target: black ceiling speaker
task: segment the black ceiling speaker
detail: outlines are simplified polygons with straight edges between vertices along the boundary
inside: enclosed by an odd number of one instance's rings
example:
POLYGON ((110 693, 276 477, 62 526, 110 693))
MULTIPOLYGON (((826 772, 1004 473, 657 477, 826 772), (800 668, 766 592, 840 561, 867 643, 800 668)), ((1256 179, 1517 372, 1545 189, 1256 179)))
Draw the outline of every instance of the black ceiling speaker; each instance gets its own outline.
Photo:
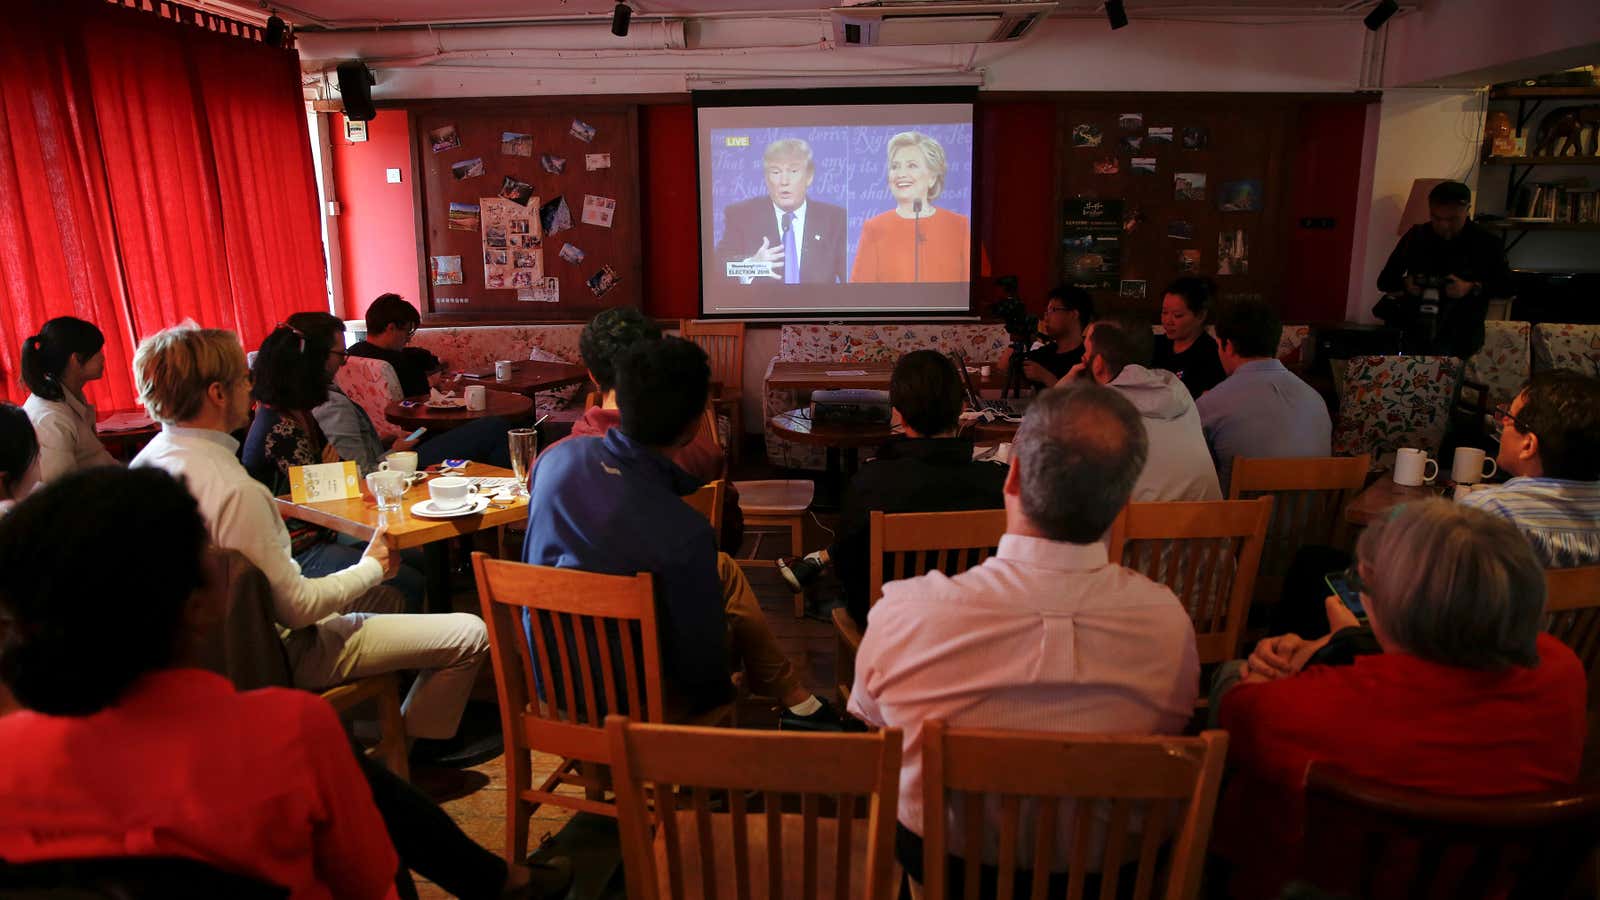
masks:
POLYGON ((631 18, 631 8, 625 3, 618 2, 614 9, 611 27, 611 31, 615 36, 624 37, 628 35, 631 18))
POLYGON ((1381 0, 1364 19, 1364 26, 1371 31, 1377 31, 1399 10, 1397 0, 1381 0))
POLYGON ((1105 0, 1105 12, 1112 30, 1123 28, 1129 24, 1129 20, 1125 10, 1123 0, 1105 0))
POLYGON ((264 44, 273 47, 279 47, 283 45, 286 32, 286 22, 276 15, 272 15, 267 21, 264 34, 264 44))
POLYGON ((371 71, 364 62, 357 60, 341 63, 337 68, 337 80, 343 103, 345 118, 356 121, 369 121, 377 116, 371 95, 371 86, 375 84, 375 79, 371 71))

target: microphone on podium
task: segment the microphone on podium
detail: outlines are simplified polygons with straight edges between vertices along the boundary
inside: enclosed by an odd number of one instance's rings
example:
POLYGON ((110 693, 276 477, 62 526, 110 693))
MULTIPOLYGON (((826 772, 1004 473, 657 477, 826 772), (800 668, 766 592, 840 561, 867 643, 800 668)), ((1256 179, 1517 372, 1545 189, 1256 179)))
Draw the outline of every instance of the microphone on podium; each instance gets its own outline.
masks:
POLYGON ((914 215, 913 220, 913 262, 913 282, 920 282, 920 244, 922 240, 920 233, 920 214, 923 207, 922 199, 914 199, 912 206, 914 215))

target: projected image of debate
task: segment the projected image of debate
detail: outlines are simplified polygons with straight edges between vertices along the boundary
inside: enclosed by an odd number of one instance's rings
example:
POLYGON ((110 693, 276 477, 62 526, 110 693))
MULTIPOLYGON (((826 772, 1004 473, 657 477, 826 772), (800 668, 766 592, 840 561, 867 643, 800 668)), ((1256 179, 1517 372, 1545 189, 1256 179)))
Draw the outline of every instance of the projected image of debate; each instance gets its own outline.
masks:
MULTIPOLYGON (((905 117, 896 122, 881 106, 870 111, 854 110, 861 120, 887 124, 770 124, 776 118, 800 119, 801 110, 776 108, 765 118, 769 124, 703 128, 702 222, 711 232, 704 236, 706 311, 811 309, 833 311, 967 307, 970 272, 972 152, 970 106, 958 110, 953 122, 910 118, 926 108, 887 108, 905 117), (849 290, 858 286, 912 284, 934 288, 915 293, 849 290)), ((716 110, 717 114, 758 119, 750 110, 716 110)))

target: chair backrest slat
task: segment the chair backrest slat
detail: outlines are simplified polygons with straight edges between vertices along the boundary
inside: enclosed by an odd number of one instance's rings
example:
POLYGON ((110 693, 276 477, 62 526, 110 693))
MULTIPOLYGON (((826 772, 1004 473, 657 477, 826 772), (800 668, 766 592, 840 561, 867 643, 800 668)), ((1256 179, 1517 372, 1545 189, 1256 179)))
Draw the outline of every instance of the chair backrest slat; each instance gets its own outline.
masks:
POLYGON ((1237 500, 1271 496, 1276 505, 1263 548, 1261 571, 1274 601, 1296 549, 1309 544, 1325 545, 1347 550, 1351 531, 1344 519, 1344 509, 1365 486, 1371 460, 1367 454, 1349 457, 1283 458, 1234 458, 1230 477, 1229 499, 1237 500))
POLYGON ((1600 675, 1600 565, 1546 570, 1546 630, 1573 649, 1582 662, 1589 677, 1591 696, 1600 688, 1595 682, 1600 675))
POLYGON ((993 554, 1005 529, 1005 510, 976 510, 947 512, 886 514, 880 511, 871 512, 869 521, 869 602, 874 605, 882 594, 882 586, 887 582, 911 578, 935 569, 952 576, 978 564, 993 554))
POLYGON ((724 480, 718 479, 702 486, 694 493, 683 498, 686 503, 706 517, 711 524, 714 531, 720 532, 721 525, 723 497, 726 484, 724 480))
POLYGON ((698 320, 681 320, 680 333, 683 338, 694 343, 706 352, 713 379, 720 381, 726 394, 740 389, 743 371, 743 356, 745 327, 743 322, 714 322, 698 320))
POLYGON ((748 829, 749 825, 746 796, 744 791, 729 791, 729 802, 731 819, 735 877, 735 895, 738 900, 750 900, 752 879, 750 871, 749 837, 748 829))

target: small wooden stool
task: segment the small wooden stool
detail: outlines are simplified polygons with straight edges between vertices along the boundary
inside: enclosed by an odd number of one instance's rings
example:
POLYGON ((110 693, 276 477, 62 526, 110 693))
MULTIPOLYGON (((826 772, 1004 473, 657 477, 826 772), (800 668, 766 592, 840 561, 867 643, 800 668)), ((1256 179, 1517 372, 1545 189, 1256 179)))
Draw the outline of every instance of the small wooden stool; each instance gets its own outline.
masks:
MULTIPOLYGON (((739 496, 739 504, 747 530, 751 530, 752 526, 787 527, 790 533, 791 555, 797 557, 804 555, 803 536, 803 519, 814 498, 815 484, 808 480, 754 480, 734 482, 739 496)), ((756 542, 749 556, 738 559, 739 564, 766 567, 776 565, 776 560, 758 559, 761 537, 768 532, 755 531, 756 542)), ((795 618, 804 617, 805 602, 803 593, 796 593, 795 598, 795 618)))

